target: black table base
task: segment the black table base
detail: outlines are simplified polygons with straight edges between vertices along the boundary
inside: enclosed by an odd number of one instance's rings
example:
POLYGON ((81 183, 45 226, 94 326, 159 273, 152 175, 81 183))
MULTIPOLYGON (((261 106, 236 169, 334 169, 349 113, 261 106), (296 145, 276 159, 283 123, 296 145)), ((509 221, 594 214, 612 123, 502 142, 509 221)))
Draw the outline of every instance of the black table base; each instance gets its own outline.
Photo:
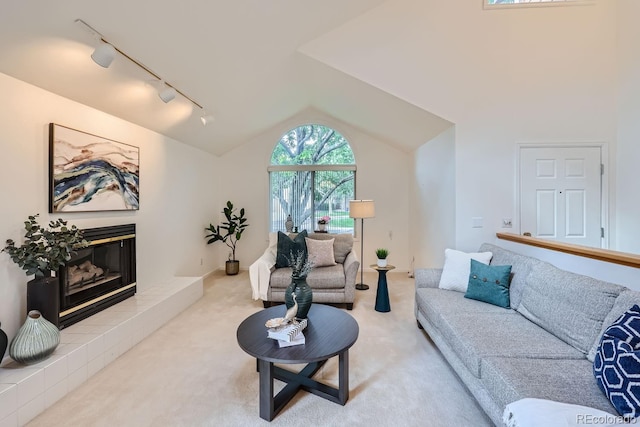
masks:
POLYGON ((260 417, 268 421, 272 420, 300 390, 303 390, 344 406, 349 397, 348 349, 339 355, 339 384, 336 388, 311 379, 317 373, 327 360, 310 363, 298 373, 293 372, 274 365, 273 363, 261 359, 257 360, 260 381, 259 385, 260 405, 260 417), (274 378, 287 384, 278 394, 274 396, 274 378))

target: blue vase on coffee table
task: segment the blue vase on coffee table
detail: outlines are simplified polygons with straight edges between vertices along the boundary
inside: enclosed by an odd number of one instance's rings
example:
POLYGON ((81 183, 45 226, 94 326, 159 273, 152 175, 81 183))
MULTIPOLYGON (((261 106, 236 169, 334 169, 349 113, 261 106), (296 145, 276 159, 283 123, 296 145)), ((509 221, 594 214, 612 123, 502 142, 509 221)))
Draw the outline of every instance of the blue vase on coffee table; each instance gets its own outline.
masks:
POLYGON ((296 318, 300 319, 304 319, 306 318, 312 303, 313 296, 311 287, 307 284, 306 277, 292 277, 292 281, 285 291, 285 302, 287 309, 293 307, 294 305, 292 294, 295 293, 298 307, 296 318))

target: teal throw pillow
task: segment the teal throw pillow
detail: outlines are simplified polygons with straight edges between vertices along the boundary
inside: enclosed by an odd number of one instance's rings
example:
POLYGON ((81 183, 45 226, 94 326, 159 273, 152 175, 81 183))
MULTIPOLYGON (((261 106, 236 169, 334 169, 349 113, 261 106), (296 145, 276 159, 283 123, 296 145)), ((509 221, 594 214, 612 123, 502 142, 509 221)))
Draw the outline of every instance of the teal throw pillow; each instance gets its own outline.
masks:
POLYGON ((509 286, 512 266, 510 265, 498 266, 486 265, 471 258, 471 264, 468 287, 464 297, 485 302, 505 308, 510 308, 509 286))
POLYGON ((304 252, 304 257, 307 258, 307 250, 305 238, 307 237, 307 231, 305 230, 299 233, 292 239, 286 234, 280 231, 278 233, 277 251, 275 268, 279 268, 290 267, 290 262, 291 254, 295 255, 300 251, 304 252))

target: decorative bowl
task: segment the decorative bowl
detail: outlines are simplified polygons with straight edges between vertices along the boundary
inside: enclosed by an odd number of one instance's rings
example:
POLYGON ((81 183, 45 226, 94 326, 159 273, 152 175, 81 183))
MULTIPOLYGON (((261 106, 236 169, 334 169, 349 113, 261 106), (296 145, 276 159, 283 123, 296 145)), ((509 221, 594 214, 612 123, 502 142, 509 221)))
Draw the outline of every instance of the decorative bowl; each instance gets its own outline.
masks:
POLYGON ((272 318, 274 319, 269 319, 264 325, 268 328, 277 328, 285 325, 289 323, 288 319, 282 318, 272 318))

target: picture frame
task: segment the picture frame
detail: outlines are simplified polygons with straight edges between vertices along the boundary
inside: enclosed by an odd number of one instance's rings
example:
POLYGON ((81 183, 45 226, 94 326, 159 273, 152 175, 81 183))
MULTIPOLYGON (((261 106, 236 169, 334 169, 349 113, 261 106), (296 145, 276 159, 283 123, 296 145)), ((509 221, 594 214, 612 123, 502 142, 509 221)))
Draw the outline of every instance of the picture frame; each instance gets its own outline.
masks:
POLYGON ((126 144, 50 122, 49 127, 49 213, 66 212, 117 211, 134 211, 139 209, 139 148, 132 145, 126 144))

